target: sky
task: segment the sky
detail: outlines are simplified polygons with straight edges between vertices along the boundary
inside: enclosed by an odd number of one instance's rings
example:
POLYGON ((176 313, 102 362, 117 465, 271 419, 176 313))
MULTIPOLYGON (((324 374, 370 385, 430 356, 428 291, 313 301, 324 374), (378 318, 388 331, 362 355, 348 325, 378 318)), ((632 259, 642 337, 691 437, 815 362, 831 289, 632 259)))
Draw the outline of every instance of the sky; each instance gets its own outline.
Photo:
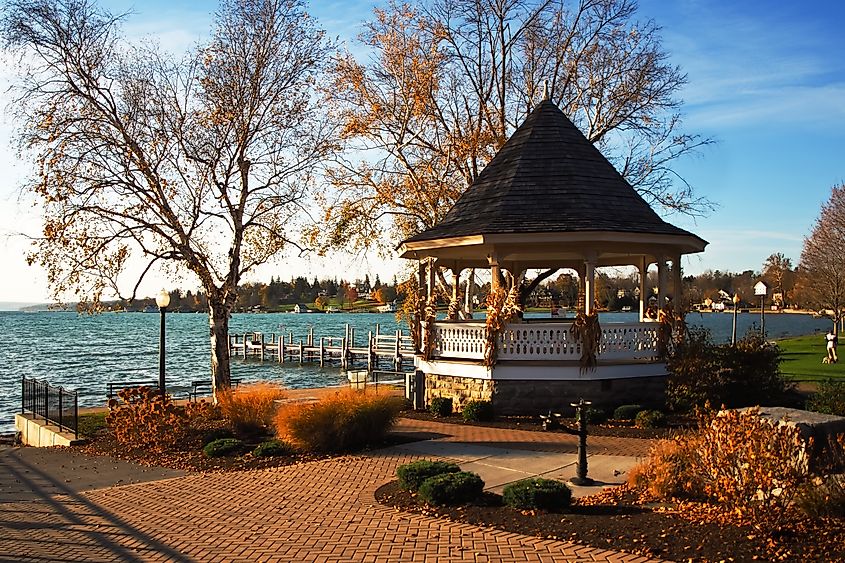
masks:
MULTIPOLYGON (((694 219, 680 215, 663 215, 667 221, 693 232, 711 243, 704 253, 683 258, 684 273, 693 275, 708 269, 727 271, 760 270, 767 256, 780 251, 797 264, 803 243, 833 186, 845 182, 845 58, 845 37, 839 24, 845 20, 845 3, 833 1, 776 2, 719 0, 640 0, 639 18, 652 19, 660 26, 669 60, 689 76, 682 93, 685 131, 716 140, 698 155, 676 163, 675 170, 693 185, 697 193, 718 204, 706 217, 694 219)), ((40 233, 40 217, 29 196, 21 197, 19 187, 29 170, 12 145, 13 116, 5 108, 10 99, 7 89, 13 72, 8 60, 1 60, 0 73, 0 206, 0 302, 46 302, 49 296, 44 271, 26 265, 27 236, 40 233)), ((173 51, 186 48, 206 35, 216 3, 193 0, 101 0, 101 4, 113 12, 134 10, 124 29, 130 37, 152 37, 173 51)), ((403 267, 402 260, 362 256, 337 255, 324 259, 283 258, 252 276, 257 281, 268 281, 270 276, 342 277, 348 279, 378 274, 386 281, 403 267)), ((373 0, 312 1, 309 9, 330 35, 351 41, 372 12, 373 0)), ((141 291, 153 296, 161 286, 172 288, 175 282, 156 276, 141 291)), ((190 279, 177 284, 184 289, 194 289, 190 279)))

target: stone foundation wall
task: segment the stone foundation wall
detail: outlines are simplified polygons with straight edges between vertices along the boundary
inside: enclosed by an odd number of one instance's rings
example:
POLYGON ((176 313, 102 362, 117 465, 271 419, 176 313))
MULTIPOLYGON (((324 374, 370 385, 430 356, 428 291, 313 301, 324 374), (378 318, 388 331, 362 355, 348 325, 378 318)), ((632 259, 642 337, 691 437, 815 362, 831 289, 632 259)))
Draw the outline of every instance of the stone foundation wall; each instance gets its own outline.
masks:
POLYGON ((567 412, 571 410, 570 403, 577 402, 579 398, 592 401, 594 407, 611 409, 623 404, 638 404, 662 408, 665 402, 666 376, 620 379, 550 381, 544 380, 490 380, 426 374, 425 399, 427 405, 433 397, 451 398, 455 412, 460 412, 467 400, 492 400, 496 413, 508 415, 534 415, 551 410, 555 412, 567 412))
POLYGON ((484 400, 489 401, 493 400, 493 381, 485 379, 479 379, 431 374, 426 374, 425 379, 425 401, 427 406, 431 399, 437 397, 452 398, 454 412, 461 412, 465 404, 471 400, 484 400))

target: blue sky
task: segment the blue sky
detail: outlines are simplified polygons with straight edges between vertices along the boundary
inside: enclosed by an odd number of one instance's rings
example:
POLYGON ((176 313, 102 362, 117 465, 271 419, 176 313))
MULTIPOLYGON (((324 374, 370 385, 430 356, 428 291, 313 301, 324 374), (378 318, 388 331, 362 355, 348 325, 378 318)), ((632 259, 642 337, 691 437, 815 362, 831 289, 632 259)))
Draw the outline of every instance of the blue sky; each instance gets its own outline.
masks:
MULTIPOLYGON (((845 60, 845 36, 840 29, 845 17, 845 3, 812 1, 790 3, 713 0, 666 1, 640 0, 640 17, 654 19, 663 29, 664 44, 672 62, 687 72, 690 81, 683 91, 686 130, 715 138, 718 142, 695 157, 680 162, 675 168, 702 194, 720 205, 711 215, 694 220, 678 215, 665 217, 671 222, 694 232, 711 243, 705 253, 685 259, 685 272, 697 273, 709 268, 736 271, 759 270, 767 255, 782 251, 797 264, 802 244, 832 186, 845 181, 845 60)), ((35 235, 39 229, 38 217, 28 201, 19 201, 14 187, 26 172, 9 144, 10 116, 4 112, 0 130, 0 255, 7 275, 0 277, 0 301, 41 301, 48 297, 43 273, 24 265, 25 241, 10 234, 22 231, 35 235)), ((208 30, 215 3, 183 0, 133 2, 114 0, 102 3, 114 12, 135 8, 126 30, 130 35, 151 35, 173 49, 188 46, 208 30)), ((388 278, 401 267, 401 262, 340 256, 328 261, 286 258, 257 276, 261 279, 280 274, 284 278, 299 275, 362 277, 366 272, 388 278)), ((314 0, 310 9, 330 35, 349 40, 358 32, 362 20, 371 14, 373 1, 327 1, 314 0)), ((8 69, 0 71, 2 91, 8 82, 8 69)))

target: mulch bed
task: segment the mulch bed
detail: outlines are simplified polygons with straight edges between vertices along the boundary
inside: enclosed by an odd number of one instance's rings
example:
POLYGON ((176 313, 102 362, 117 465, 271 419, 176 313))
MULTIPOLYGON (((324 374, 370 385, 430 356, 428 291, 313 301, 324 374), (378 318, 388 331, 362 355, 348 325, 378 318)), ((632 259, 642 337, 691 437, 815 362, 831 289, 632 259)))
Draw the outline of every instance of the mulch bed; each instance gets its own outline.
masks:
POLYGON ((419 501, 414 494, 402 490, 395 481, 380 487, 376 492, 377 502, 404 511, 528 535, 571 542, 650 557, 680 561, 823 561, 828 562, 845 561, 845 521, 834 519, 811 522, 805 519, 798 519, 774 533, 765 533, 748 526, 736 526, 683 517, 678 504, 643 502, 636 493, 623 486, 601 494, 573 500, 573 505, 564 513, 549 513, 541 511, 521 511, 503 506, 500 494, 486 493, 476 503, 454 507, 431 507, 419 501))
MULTIPOLYGON (((162 467, 192 472, 238 471, 277 467, 323 459, 331 456, 314 454, 296 453, 291 455, 272 457, 255 457, 250 453, 261 441, 273 439, 269 436, 253 440, 246 441, 247 453, 240 455, 211 458, 204 455, 198 438, 190 441, 181 450, 165 452, 152 452, 145 450, 132 450, 120 445, 109 430, 101 430, 87 443, 72 447, 76 450, 89 455, 105 456, 134 462, 147 466, 162 467)), ((389 434, 383 441, 372 445, 372 450, 414 441, 416 438, 389 434)))
MULTIPOLYGON (((612 420, 599 424, 588 424, 588 435, 648 439, 665 438, 675 432, 695 426, 695 421, 688 416, 668 415, 666 428, 636 428, 634 421, 618 420, 612 420)), ((484 422, 479 421, 467 422, 459 415, 454 415, 447 417, 437 417, 426 411, 418 411, 408 410, 401 413, 401 417, 412 419, 443 423, 462 424, 505 429, 535 431, 544 431, 542 427, 542 420, 537 416, 497 416, 494 421, 484 422)), ((561 427, 547 431, 568 434, 577 434, 578 425, 574 418, 560 418, 561 427)))

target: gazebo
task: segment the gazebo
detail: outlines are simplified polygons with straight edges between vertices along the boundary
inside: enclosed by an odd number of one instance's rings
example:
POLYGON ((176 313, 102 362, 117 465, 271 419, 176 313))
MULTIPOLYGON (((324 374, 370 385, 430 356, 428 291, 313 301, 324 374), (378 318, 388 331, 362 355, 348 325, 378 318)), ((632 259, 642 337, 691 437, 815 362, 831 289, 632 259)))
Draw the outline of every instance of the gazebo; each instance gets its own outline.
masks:
POLYGON ((533 413, 561 407, 582 397, 604 407, 636 402, 653 403, 663 400, 667 368, 659 352, 658 323, 646 317, 647 298, 653 293, 646 285, 648 267, 656 263, 658 274, 657 302, 661 306, 681 299, 681 255, 703 251, 708 242, 663 220, 555 104, 545 99, 535 108, 446 215, 436 226, 403 241, 399 247, 402 258, 419 260, 421 290, 433 296, 437 267, 452 271, 452 300, 449 319, 432 321, 425 331, 430 341, 416 357, 417 370, 424 374, 426 403, 435 396, 451 397, 458 410, 470 399, 491 400, 498 413, 533 413), (583 314, 594 313, 593 295, 596 268, 604 266, 636 266, 640 272, 639 322, 601 324, 593 369, 583 369, 581 344, 574 337, 572 320, 549 318, 513 318, 491 338, 484 320, 472 320, 472 278, 464 299, 459 299, 460 275, 465 270, 491 269, 493 293, 498 290, 507 271, 512 288, 519 286, 527 269, 571 269, 578 273, 583 314), (490 346, 496 346, 495 362, 489 362, 490 346))

